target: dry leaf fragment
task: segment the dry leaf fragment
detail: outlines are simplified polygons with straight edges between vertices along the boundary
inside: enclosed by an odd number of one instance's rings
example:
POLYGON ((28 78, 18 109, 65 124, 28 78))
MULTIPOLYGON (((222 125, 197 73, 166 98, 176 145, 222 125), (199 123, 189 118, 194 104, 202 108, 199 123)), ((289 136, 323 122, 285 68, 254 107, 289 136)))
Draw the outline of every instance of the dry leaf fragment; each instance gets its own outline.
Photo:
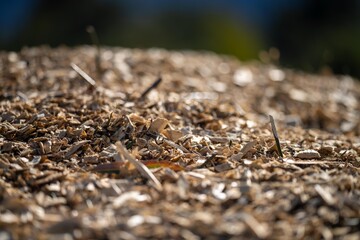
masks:
POLYGON ((319 153, 315 150, 314 150, 308 149, 310 150, 304 150, 299 152, 294 155, 294 157, 295 157, 302 159, 319 159, 321 157, 319 153))

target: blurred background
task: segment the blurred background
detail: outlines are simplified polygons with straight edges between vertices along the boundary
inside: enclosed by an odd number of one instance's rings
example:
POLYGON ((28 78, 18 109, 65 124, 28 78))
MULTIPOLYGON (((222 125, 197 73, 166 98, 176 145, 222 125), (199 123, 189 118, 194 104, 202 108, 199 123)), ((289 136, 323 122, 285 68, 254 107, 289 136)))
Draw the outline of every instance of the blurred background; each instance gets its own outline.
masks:
POLYGON ((18 50, 25 46, 33 46, 46 44, 55 47, 61 45, 73 46, 92 43, 86 29, 90 25, 95 27, 102 45, 142 48, 157 47, 172 49, 210 50, 219 53, 234 55, 241 60, 259 60, 316 73, 329 74, 348 74, 360 79, 360 0, 276 0, 272 1, 260 0, 215 0, 201 1, 185 0, 179 1, 157 0, 134 0, 130 1, 114 0, 65 0, 59 1, 37 0, 0 0, 0 50, 18 50))

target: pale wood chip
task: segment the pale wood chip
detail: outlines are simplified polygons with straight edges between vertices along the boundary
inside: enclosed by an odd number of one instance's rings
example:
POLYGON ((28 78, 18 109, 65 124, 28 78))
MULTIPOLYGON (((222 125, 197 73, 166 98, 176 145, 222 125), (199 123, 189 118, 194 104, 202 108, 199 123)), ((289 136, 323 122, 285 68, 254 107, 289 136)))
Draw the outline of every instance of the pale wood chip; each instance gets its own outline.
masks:
POLYGON ((234 154, 230 159, 236 161, 240 161, 253 146, 255 145, 256 141, 253 141, 246 143, 243 148, 242 148, 238 154, 234 154))
POLYGON ((294 157, 297 157, 301 159, 317 159, 321 158, 321 157, 318 151, 314 150, 304 150, 302 151, 301 151, 295 154, 294 157))
POLYGON ((157 133, 161 133, 165 128, 168 125, 169 121, 167 119, 163 118, 158 118, 156 119, 152 122, 150 126, 149 131, 157 133))
POLYGON ((261 223, 255 218, 251 215, 246 213, 241 213, 241 218, 255 234, 258 238, 263 239, 267 238, 269 235, 269 228, 266 223, 261 223))
POLYGON ((180 139, 180 138, 184 136, 184 135, 181 131, 177 130, 166 129, 168 130, 164 130, 163 133, 168 139, 174 142, 175 142, 180 139))
POLYGON ((336 200, 331 194, 331 193, 321 186, 322 185, 316 184, 314 188, 315 188, 316 191, 327 204, 331 206, 335 205, 337 201, 336 200))
POLYGON ((117 151, 122 155, 131 163, 132 163, 135 167, 140 173, 142 175, 149 180, 153 182, 155 187, 158 191, 162 191, 164 189, 159 181, 149 169, 142 163, 136 160, 126 149, 119 140, 115 144, 117 151))

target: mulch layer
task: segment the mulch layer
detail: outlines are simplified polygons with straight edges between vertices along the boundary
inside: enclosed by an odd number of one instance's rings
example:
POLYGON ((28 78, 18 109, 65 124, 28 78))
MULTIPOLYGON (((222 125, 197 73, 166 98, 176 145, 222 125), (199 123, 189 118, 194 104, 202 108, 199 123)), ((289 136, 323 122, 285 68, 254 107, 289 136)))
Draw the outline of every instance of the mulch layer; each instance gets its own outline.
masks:
POLYGON ((76 48, 27 48, 19 52, 0 52, 0 239, 243 239, 360 239, 360 82, 346 76, 319 76, 259 63, 243 63, 233 58, 205 52, 102 48, 100 53, 94 47, 85 46, 76 48), (270 124, 269 115, 274 117, 276 127, 270 124))

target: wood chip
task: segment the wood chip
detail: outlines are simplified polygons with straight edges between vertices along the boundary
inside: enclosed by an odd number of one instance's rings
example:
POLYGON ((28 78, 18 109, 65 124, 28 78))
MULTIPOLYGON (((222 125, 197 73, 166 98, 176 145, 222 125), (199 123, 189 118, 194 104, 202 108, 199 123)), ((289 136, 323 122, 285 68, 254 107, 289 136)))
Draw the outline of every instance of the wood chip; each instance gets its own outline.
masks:
POLYGON ((77 151, 83 146, 87 143, 91 142, 87 140, 83 140, 83 141, 76 142, 75 144, 68 149, 65 155, 65 158, 68 158, 77 151))
POLYGON ((232 156, 231 157, 232 160, 236 161, 240 161, 246 154, 255 144, 257 142, 253 141, 251 142, 246 143, 242 149, 241 149, 239 153, 232 156))
POLYGON ((325 190, 322 186, 317 184, 318 185, 314 185, 316 186, 314 187, 316 191, 321 197, 328 205, 332 206, 336 204, 336 201, 330 193, 329 191, 325 190))
POLYGON ((302 150, 304 151, 300 151, 293 156, 301 159, 317 159, 321 158, 320 153, 315 150, 302 150))
POLYGON ((151 124, 149 128, 149 131, 157 133, 161 133, 165 128, 168 125, 169 121, 167 119, 163 118, 158 118, 154 120, 151 124))

